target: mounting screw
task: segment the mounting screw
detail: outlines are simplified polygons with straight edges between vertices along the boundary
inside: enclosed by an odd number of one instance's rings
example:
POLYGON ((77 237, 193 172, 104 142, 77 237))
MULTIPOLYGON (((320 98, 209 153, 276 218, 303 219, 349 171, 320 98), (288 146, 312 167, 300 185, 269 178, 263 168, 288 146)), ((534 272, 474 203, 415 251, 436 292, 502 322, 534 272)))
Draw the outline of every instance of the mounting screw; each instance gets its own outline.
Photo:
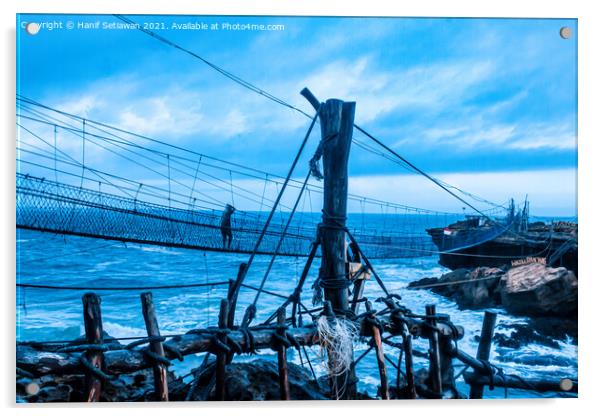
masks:
POLYGON ((570 38, 572 33, 570 28, 568 27, 562 27, 559 32, 560 36, 564 39, 568 39, 570 38))

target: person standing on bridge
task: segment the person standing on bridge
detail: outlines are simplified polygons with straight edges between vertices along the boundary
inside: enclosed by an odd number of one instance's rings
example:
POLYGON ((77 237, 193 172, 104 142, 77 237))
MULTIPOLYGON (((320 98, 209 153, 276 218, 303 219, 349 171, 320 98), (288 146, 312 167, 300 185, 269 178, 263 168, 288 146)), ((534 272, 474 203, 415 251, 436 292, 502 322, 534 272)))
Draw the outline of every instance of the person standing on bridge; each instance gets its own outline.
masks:
POLYGON ((229 249, 231 246, 233 236, 231 226, 231 218, 236 209, 230 204, 226 204, 226 206, 222 214, 220 225, 221 232, 223 241, 223 247, 229 249))

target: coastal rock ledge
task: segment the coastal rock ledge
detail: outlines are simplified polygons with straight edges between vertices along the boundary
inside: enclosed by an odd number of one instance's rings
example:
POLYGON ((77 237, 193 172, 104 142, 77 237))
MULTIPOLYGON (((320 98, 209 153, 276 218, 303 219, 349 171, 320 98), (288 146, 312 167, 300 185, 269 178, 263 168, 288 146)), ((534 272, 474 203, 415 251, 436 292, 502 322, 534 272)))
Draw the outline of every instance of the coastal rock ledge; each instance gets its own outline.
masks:
POLYGON ((509 269, 500 280, 499 288, 502 305, 511 313, 523 315, 544 316, 557 316, 568 317, 577 313, 577 294, 578 282, 573 272, 563 267, 551 268, 539 263, 533 263, 509 269))
POLYGON ((501 306, 513 314, 537 317, 542 316, 552 316, 566 318, 576 317, 577 311, 577 304, 578 282, 573 272, 563 267, 553 268, 540 263, 532 263, 507 269, 503 268, 481 267, 473 269, 458 269, 443 275, 439 278, 431 278, 423 279, 410 283, 409 288, 416 289, 429 289, 436 293, 454 299, 460 308, 478 309, 495 306, 501 306))

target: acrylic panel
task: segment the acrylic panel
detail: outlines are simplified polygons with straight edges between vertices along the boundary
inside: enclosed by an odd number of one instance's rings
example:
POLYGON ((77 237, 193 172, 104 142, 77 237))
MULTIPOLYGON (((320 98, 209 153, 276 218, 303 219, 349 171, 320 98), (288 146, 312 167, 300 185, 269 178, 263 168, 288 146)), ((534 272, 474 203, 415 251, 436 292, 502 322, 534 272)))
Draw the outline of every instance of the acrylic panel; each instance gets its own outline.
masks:
POLYGON ((577 186, 577 20, 481 18, 18 14, 17 23, 16 157, 17 297, 16 324, 17 402, 475 399, 576 397, 578 388, 577 339, 578 245, 577 186))

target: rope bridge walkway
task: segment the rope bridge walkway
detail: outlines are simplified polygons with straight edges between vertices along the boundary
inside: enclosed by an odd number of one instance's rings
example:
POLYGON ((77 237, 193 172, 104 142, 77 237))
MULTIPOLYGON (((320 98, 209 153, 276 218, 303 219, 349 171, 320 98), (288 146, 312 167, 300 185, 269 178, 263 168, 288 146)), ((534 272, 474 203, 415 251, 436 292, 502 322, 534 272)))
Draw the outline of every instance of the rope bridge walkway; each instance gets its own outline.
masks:
MULTIPOLYGON (((231 248, 224 247, 220 227, 221 215, 213 211, 177 209, 56 182, 46 179, 17 173, 17 227, 32 230, 129 242, 212 251, 227 251, 241 253, 251 253, 263 226, 262 218, 244 216, 232 219, 232 232, 234 236, 231 248)), ((378 259, 412 257, 431 255, 436 249, 429 236, 408 235, 401 232, 382 232, 367 230, 355 236, 369 257, 378 259)), ((312 243, 315 239, 315 228, 308 227, 303 223, 298 223, 287 230, 278 251, 278 255, 303 257, 308 255, 312 243)), ((273 254, 283 232, 281 224, 276 223, 269 227, 259 247, 258 254, 273 254)))
MULTIPOLYGON (((216 158, 46 106, 24 97, 18 96, 18 120, 17 227, 61 234, 211 251, 266 254, 302 257, 309 255, 322 215, 313 209, 320 206, 323 193, 322 184, 286 178, 216 158), (256 209, 238 210, 230 217, 231 244, 225 244, 222 223, 226 205, 252 207, 256 209), (255 247, 266 221, 266 208, 278 205, 280 218, 270 222, 259 246, 255 247), (293 210, 289 200, 275 200, 287 186, 300 194, 293 210), (111 170, 105 162, 100 167, 93 157, 96 151, 118 165, 111 170), (145 177, 144 181, 134 180, 135 175, 145 177), (121 172, 128 172, 130 177, 124 177, 121 172)), ((440 252, 425 230, 434 227, 442 227, 464 218, 463 214, 440 212, 349 194, 348 204, 351 211, 358 211, 358 220, 349 219, 349 228, 368 257, 377 259, 431 256, 440 252)), ((442 251, 449 252, 487 241, 505 232, 506 222, 494 221, 490 226, 453 239, 442 251)), ((500 219, 507 213, 502 206, 490 204, 494 207, 482 214, 500 219)))

